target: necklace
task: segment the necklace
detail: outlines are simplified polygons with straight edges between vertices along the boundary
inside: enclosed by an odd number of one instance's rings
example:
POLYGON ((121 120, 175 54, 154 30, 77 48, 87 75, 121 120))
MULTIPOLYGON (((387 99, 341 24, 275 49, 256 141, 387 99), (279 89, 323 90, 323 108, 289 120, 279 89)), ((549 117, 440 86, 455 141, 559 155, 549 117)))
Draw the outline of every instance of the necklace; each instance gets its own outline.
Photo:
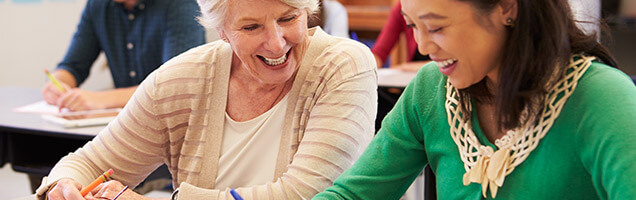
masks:
MULTIPOLYGON (((549 130, 560 113, 565 103, 576 87, 580 78, 589 67, 595 58, 582 55, 575 55, 570 58, 570 63, 564 75, 551 88, 548 94, 543 97, 542 111, 538 120, 532 118, 528 119, 527 106, 521 115, 522 126, 509 131, 502 137, 494 141, 499 150, 494 151, 492 147, 483 145, 479 141, 472 130, 471 120, 465 120, 459 105, 458 92, 447 79, 446 87, 447 91, 445 104, 451 136, 458 148, 460 156, 465 168, 466 172, 463 176, 463 184, 478 183, 482 185, 482 195, 486 198, 486 192, 489 188, 492 197, 495 198, 499 187, 503 185, 505 177, 513 171, 516 166, 520 165, 537 146, 539 142, 549 130), (575 57, 581 58, 575 61, 575 57)), ((472 110, 469 104, 468 110, 472 110)))

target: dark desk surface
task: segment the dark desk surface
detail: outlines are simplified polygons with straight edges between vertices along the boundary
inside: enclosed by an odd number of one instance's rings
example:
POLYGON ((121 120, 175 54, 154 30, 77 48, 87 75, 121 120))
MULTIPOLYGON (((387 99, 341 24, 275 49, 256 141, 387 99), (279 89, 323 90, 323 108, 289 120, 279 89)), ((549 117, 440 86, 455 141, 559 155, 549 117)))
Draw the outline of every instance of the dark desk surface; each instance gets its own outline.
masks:
POLYGON ((60 125, 45 121, 39 114, 19 113, 11 111, 15 108, 42 100, 39 89, 31 88, 9 87, 0 87, 0 166, 7 162, 11 163, 14 170, 31 174, 46 175, 57 161, 62 157, 82 146, 88 141, 92 139, 105 126, 100 126, 66 129, 60 125))

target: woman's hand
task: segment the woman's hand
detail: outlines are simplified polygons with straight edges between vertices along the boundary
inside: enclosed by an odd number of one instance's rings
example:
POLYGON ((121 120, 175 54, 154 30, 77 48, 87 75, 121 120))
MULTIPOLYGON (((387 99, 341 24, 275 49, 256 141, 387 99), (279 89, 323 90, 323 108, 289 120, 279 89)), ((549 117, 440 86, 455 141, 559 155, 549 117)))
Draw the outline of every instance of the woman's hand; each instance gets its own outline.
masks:
POLYGON ((90 193, 85 196, 86 200, 110 200, 114 199, 117 195, 121 193, 121 195, 117 197, 117 200, 141 200, 152 199, 143 196, 135 192, 131 189, 126 188, 122 183, 118 181, 113 180, 101 184, 94 189, 90 193))
POLYGON ((82 185, 69 178, 61 178, 57 183, 47 194, 47 199, 52 200, 111 200, 117 196, 121 191, 121 195, 116 200, 149 200, 152 198, 145 197, 135 192, 131 189, 122 190, 126 187, 121 182, 113 180, 103 183, 99 185, 89 193, 85 197, 81 196, 80 191, 83 188, 82 185))
POLYGON ((85 199, 81 196, 80 192, 82 185, 69 178, 61 178, 53 188, 51 188, 47 194, 47 199, 52 200, 80 200, 85 199))

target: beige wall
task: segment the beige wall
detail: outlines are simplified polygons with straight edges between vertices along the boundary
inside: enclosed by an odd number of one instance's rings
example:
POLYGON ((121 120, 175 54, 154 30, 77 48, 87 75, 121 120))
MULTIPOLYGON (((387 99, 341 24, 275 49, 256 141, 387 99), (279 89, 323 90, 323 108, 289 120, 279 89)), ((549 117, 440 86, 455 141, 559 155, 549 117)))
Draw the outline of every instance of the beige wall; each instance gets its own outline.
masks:
MULTIPOLYGON (((33 3, 16 3, 11 0, 0 0, 0 87, 7 86, 15 86, 35 88, 40 88, 46 79, 42 69, 47 68, 52 71, 63 57, 69 45, 87 0, 40 0, 33 3)), ((83 84, 82 88, 94 90, 100 90, 114 87, 104 56, 100 55, 93 68, 89 79, 83 84)), ((219 39, 215 31, 209 31, 208 41, 219 39)))
POLYGON ((16 3, 11 0, 5 0, 0 3, 0 45, 0 62, 2 73, 0 73, 0 86, 17 86, 38 88, 44 83, 45 79, 43 68, 53 69, 63 56, 74 32, 82 10, 85 4, 85 0, 52 1, 48 0, 31 3, 16 3))

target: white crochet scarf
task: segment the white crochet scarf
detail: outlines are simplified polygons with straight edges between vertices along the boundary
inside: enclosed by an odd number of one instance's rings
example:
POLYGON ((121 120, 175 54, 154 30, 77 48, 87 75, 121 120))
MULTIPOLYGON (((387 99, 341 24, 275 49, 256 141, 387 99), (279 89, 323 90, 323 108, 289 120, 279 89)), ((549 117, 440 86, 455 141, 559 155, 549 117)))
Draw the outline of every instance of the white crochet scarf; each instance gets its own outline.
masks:
MULTIPOLYGON (((458 92, 447 79, 446 86, 447 90, 445 106, 450 127, 450 133, 459 150, 461 160, 463 161, 466 172, 463 176, 463 184, 467 185, 473 182, 482 184, 482 194, 486 198, 486 190, 490 189, 491 196, 495 198, 499 187, 503 185, 505 177, 513 171, 516 166, 520 165, 537 146, 539 142, 549 130, 560 113, 565 103, 575 89, 580 78, 585 72, 595 58, 578 54, 571 57, 569 65, 563 77, 555 83, 544 98, 544 104, 539 120, 524 120, 527 122, 520 127, 507 131, 506 135, 494 141, 499 150, 495 151, 491 147, 480 144, 474 133, 469 119, 462 119, 463 114, 459 105, 458 92), (581 58, 575 61, 576 57, 581 58)), ((527 118, 527 112, 523 111, 521 119, 527 118)))

